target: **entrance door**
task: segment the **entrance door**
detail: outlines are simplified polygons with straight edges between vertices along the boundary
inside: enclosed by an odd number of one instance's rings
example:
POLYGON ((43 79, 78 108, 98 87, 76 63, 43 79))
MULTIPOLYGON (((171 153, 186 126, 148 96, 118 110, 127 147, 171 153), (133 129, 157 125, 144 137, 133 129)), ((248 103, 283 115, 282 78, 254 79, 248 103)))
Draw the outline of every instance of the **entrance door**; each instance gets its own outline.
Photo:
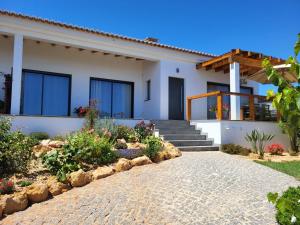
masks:
POLYGON ((172 120, 183 120, 184 118, 184 79, 178 78, 169 77, 169 119, 172 120))

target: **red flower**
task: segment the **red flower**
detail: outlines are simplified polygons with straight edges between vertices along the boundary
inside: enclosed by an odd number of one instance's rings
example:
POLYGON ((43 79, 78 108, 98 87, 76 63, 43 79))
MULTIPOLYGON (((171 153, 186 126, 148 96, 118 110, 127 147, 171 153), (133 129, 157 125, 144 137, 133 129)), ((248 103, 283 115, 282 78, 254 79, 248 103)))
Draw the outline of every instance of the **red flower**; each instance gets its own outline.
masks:
POLYGON ((282 154, 284 151, 284 149, 282 145, 278 144, 272 144, 268 146, 267 147, 266 153, 267 152, 273 155, 282 155, 282 154))

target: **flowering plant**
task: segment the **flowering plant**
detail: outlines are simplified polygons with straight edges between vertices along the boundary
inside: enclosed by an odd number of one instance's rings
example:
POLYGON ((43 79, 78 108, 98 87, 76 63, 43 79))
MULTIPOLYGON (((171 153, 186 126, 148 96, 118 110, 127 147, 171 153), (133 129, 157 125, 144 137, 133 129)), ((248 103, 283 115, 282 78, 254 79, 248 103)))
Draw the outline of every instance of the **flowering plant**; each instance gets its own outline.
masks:
POLYGON ((5 179, 0 179, 0 194, 8 194, 13 192, 14 188, 14 183, 12 181, 5 179))
POLYGON ((87 113, 89 109, 89 107, 85 107, 79 106, 81 107, 75 107, 74 109, 74 113, 75 113, 80 117, 84 117, 87 113))
POLYGON ((284 149, 282 145, 278 144, 272 144, 268 146, 267 147, 267 148, 266 152, 270 153, 272 155, 282 155, 282 154, 284 151, 284 149))
POLYGON ((147 136, 151 136, 153 134, 154 130, 154 125, 153 123, 149 123, 147 124, 143 121, 140 122, 135 125, 134 129, 138 135, 140 140, 144 140, 147 136))
MULTIPOLYGON (((212 112, 216 112, 217 110, 217 106, 216 105, 213 105, 209 106, 209 111, 212 112)), ((227 104, 223 104, 222 109, 222 111, 227 112, 229 111, 229 105, 227 104)))

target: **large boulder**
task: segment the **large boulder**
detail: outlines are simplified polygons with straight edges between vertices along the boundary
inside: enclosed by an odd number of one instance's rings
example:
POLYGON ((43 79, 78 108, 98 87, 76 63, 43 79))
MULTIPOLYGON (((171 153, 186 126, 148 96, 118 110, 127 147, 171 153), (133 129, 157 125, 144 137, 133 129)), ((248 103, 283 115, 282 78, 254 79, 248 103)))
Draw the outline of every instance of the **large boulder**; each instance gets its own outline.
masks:
POLYGON ((105 167, 99 167, 95 170, 92 173, 93 179, 95 180, 107 177, 113 174, 114 173, 114 169, 113 168, 108 166, 103 166, 105 167))
POLYGON ((49 147, 54 148, 61 148, 65 143, 65 142, 57 140, 52 140, 54 141, 50 141, 48 144, 49 147))
POLYGON ((124 171, 128 170, 132 168, 132 164, 130 160, 124 158, 120 158, 116 164, 115 165, 115 170, 118 172, 124 171))
POLYGON ((12 194, 3 196, 0 204, 2 204, 3 214, 12 214, 12 213, 24 210, 27 208, 28 204, 27 194, 24 192, 19 192, 12 194))
POLYGON ((33 203, 36 203, 44 201, 48 198, 48 188, 46 184, 40 183, 35 183, 29 186, 28 187, 26 191, 28 198, 29 201, 33 203))
POLYGON ((92 181, 92 177, 90 173, 88 172, 84 172, 81 168, 79 171, 73 172, 68 176, 68 180, 73 187, 80 187, 85 185, 91 182, 92 181))
POLYGON ((70 186, 69 185, 58 181, 56 177, 54 176, 52 176, 48 178, 47 182, 48 190, 52 196, 55 196, 63 193, 64 192, 68 191, 70 188, 70 186))
POLYGON ((142 157, 138 157, 132 160, 131 159, 132 166, 138 166, 150 164, 153 162, 146 156, 140 156, 142 157))
POLYGON ((157 163, 161 161, 170 159, 181 156, 182 154, 180 150, 170 143, 168 142, 164 142, 162 151, 158 152, 154 157, 152 160, 153 162, 157 163))
POLYGON ((36 158, 38 158, 52 150, 52 148, 48 146, 40 144, 41 145, 37 145, 32 148, 32 150, 36 158))
POLYGON ((2 217, 4 205, 2 201, 1 200, 0 198, 0 220, 2 217))
POLYGON ((48 146, 51 140, 50 139, 46 139, 41 141, 40 142, 41 145, 48 146))

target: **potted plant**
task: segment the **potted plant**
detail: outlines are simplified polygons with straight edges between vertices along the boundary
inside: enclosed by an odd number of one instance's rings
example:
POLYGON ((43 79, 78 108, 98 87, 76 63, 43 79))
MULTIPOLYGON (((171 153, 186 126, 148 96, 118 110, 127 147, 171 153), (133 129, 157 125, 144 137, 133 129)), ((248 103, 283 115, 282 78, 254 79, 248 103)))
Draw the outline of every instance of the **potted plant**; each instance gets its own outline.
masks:
MULTIPOLYGON (((222 107, 222 115, 223 113, 222 117, 225 118, 229 118, 229 104, 223 104, 222 107)), ((215 117, 218 118, 217 113, 217 107, 216 105, 212 105, 210 106, 209 107, 209 112, 215 113, 215 117)))

